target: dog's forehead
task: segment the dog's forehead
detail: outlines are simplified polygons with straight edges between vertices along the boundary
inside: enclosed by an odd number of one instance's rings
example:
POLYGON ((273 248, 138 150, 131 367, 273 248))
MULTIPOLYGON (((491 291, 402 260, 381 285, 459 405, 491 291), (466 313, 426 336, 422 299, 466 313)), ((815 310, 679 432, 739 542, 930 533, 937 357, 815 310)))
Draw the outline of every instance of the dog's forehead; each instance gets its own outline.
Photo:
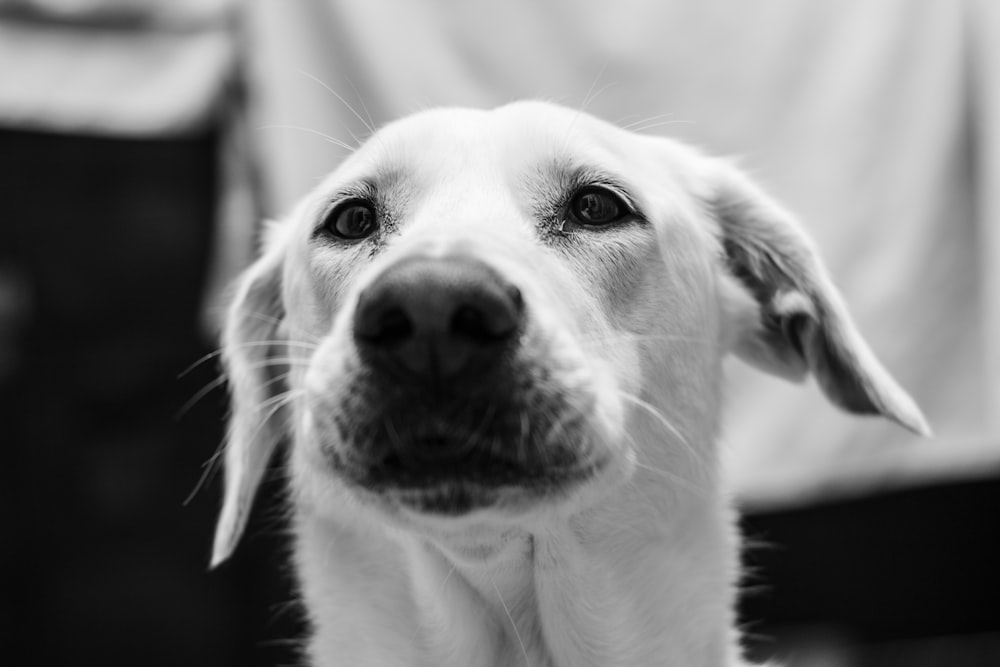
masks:
POLYGON ((386 126, 367 141, 335 174, 337 180, 369 179, 382 184, 404 184, 421 193, 445 187, 455 189, 493 187, 498 190, 546 181, 558 182, 561 175, 576 168, 593 168, 624 179, 658 178, 660 186, 669 180, 679 158, 683 157, 672 143, 630 133, 584 112, 541 102, 520 102, 490 110, 455 108, 432 109, 410 116, 386 126))
MULTIPOLYGON (((445 108, 428 110, 402 119, 383 128, 369 145, 376 156, 385 151, 396 157, 412 160, 426 160, 434 164, 461 164, 468 161, 485 161, 515 164, 522 158, 526 160, 539 155, 549 156, 555 153, 565 153, 572 147, 565 142, 573 132, 601 122, 593 117, 554 105, 522 102, 488 110, 461 108, 445 108)), ((613 126, 607 124, 607 131, 616 131, 613 126)))

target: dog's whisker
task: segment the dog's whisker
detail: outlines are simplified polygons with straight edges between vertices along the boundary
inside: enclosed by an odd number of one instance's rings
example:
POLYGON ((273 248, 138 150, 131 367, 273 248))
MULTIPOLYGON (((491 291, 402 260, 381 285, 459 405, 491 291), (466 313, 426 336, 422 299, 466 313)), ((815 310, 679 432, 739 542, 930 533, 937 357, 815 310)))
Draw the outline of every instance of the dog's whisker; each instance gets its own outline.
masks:
MULTIPOLYGON (((602 78, 610 63, 610 58, 605 60, 588 89, 577 112, 576 116, 574 116, 574 122, 583 112, 587 111, 590 104, 597 96, 594 92, 601 78, 602 78)), ((598 92, 603 92, 603 88, 598 92)))
POLYGON ((387 413, 383 420, 385 430, 391 447, 394 452, 401 456, 405 456, 405 453, 408 449, 405 444, 401 435, 396 429, 391 418, 387 413))
POLYGON ((254 370, 274 366, 283 366, 287 365, 296 366, 308 366, 310 362, 307 358, 287 356, 277 356, 273 357, 268 357, 255 362, 246 367, 254 370))
POLYGON ((211 392, 217 388, 225 384, 229 380, 225 374, 221 374, 201 388, 178 409, 174 416, 175 421, 181 419, 196 405, 211 392))
MULTIPOLYGON (((631 462, 638 468, 661 475, 680 486, 683 489, 702 497, 710 492, 701 485, 674 472, 652 466, 641 462, 637 458, 631 462)), ((630 484, 634 487, 634 491, 644 498, 646 502, 652 504, 652 500, 648 496, 642 486, 632 479, 630 484)), ((623 435, 628 439, 637 455, 641 454, 641 448, 633 435, 627 432, 623 435)))
POLYGON ((440 595, 444 595, 446 586, 454 573, 456 572, 457 568, 457 564, 453 563, 452 564, 448 572, 441 582, 439 587, 439 591, 440 595))
POLYGON ((320 342, 314 334, 300 327, 292 325, 284 319, 271 314, 249 309, 241 313, 241 316, 253 318, 266 323, 275 325, 275 327, 285 327, 291 330, 291 332, 301 337, 300 341, 318 343, 320 342))
POLYGON ((204 355, 193 362, 176 375, 177 379, 182 379, 188 375, 201 365, 224 354, 224 351, 220 348, 204 355))
MULTIPOLYGON (((209 382, 184 403, 175 415, 175 419, 180 419, 185 415, 199 402, 215 389, 227 383, 227 377, 224 373, 209 382)), ((269 367, 302 366, 308 366, 308 360, 291 357, 271 357, 254 363, 250 363, 245 366, 250 370, 258 370, 269 367)), ((288 373, 278 375, 277 380, 287 377, 288 373)), ((211 356, 219 356, 218 351, 211 356)), ((264 385, 270 384, 273 379, 264 385)))
POLYGON ((612 89, 621 82, 613 80, 608 82, 595 91, 585 102, 584 109, 608 90, 612 89))
POLYGON ((613 124, 620 126, 626 121, 633 118, 640 118, 639 114, 635 113, 629 113, 615 119, 613 124))
POLYGON ((586 111, 588 107, 593 100, 593 94, 600 81, 609 65, 610 60, 606 59, 598 71, 587 91, 580 105, 568 124, 563 136, 563 151, 569 145, 575 126, 579 119, 586 111))
POLYGON ((299 131, 317 136, 333 144, 350 152, 353 152, 358 148, 343 141, 323 132, 307 127, 291 124, 269 124, 256 127, 259 130, 283 129, 299 131))
POLYGON ((269 340, 265 339, 261 340, 247 341, 229 344, 225 349, 219 348, 211 352, 204 355, 193 362, 177 375, 178 380, 186 376, 199 366, 213 359, 223 356, 229 350, 257 347, 271 347, 283 345, 294 347, 300 347, 310 350, 316 350, 320 346, 315 342, 299 341, 292 339, 277 339, 269 340))
POLYGON ((510 623, 522 653, 526 667, 530 667, 530 660, 524 643, 510 610, 503 597, 494 579, 492 585, 498 597, 498 599, 510 623))
MULTIPOLYGON (((312 80, 321 86, 329 92, 347 108, 363 125, 371 134, 375 134, 376 130, 373 124, 368 121, 342 96, 338 93, 330 86, 316 76, 302 70, 297 70, 300 74, 312 80)), ((352 133, 352 136, 360 146, 361 140, 352 133)))
POLYGON ((219 446, 212 455, 202 465, 202 471, 192 490, 184 500, 182 506, 187 507, 193 500, 199 492, 214 476, 221 467, 221 463, 225 450, 224 446, 219 446))
MULTIPOLYGON (((621 125, 622 129, 631 130, 636 127, 658 120, 671 118, 674 114, 673 112, 666 112, 644 117, 626 124, 621 125)), ((619 124, 626 118, 621 118, 617 124, 619 124)))
POLYGON ((683 445, 699 465, 699 469, 706 467, 706 462, 703 457, 691 444, 685 435, 659 410, 654 406, 640 398, 630 393, 619 390, 618 395, 625 400, 642 409, 650 415, 683 445))
POLYGON ((277 411, 294 400, 303 396, 307 393, 305 389, 293 389, 276 395, 261 402, 258 407, 258 411, 271 407, 263 421, 271 418, 277 411))
POLYGON ((658 468, 636 461, 634 463, 637 467, 665 477, 682 488, 688 491, 696 494, 700 496, 705 495, 706 491, 700 486, 692 482, 677 474, 664 469, 658 468))
POLYGON ((305 390, 290 390, 264 401, 256 407, 255 412, 260 412, 267 408, 267 412, 259 421, 256 427, 249 437, 249 442, 255 442, 273 417, 283 408, 297 398, 301 397, 305 394, 305 390))
MULTIPOLYGON (((479 422, 468 437, 468 446, 473 447, 483 439, 483 435, 489 427, 496 415, 496 403, 493 401, 489 401, 479 422)), ((458 433, 457 435, 460 437, 464 434, 458 433)))
POLYGON ((646 132, 655 128, 673 125, 684 124, 692 125, 696 124, 695 121, 685 120, 662 120, 664 121, 655 122, 633 128, 632 131, 637 132, 646 132))
POLYGON ((366 127, 372 134, 376 134, 376 125, 363 98, 358 89, 350 78, 345 77, 345 79, 352 90, 362 109, 367 120, 366 127))
MULTIPOLYGON (((310 350, 315 350, 319 348, 319 343, 311 341, 303 341, 292 339, 262 339, 237 343, 227 346, 230 349, 235 349, 249 347, 271 346, 272 347, 285 345, 293 347, 301 347, 310 350)), ((220 349, 212 354, 217 355, 223 351, 220 349)))
POLYGON ((291 371, 286 371, 288 372, 280 373, 262 383, 261 387, 269 387, 275 384, 285 381, 292 375, 291 371))
MULTIPOLYGON (((224 372, 199 390, 179 408, 174 419, 180 419, 185 415, 199 402, 215 389, 227 383, 229 379, 224 372)), ((270 367, 307 366, 308 362, 304 360, 292 358, 271 358, 254 363, 250 363, 245 366, 248 370, 259 370, 270 367)), ((287 372, 278 375, 263 383, 262 386, 267 386, 276 379, 285 379, 291 374, 287 372)))
MULTIPOLYGON (((437 599, 440 599, 444 597, 446 593, 446 588, 449 581, 456 571, 458 567, 456 563, 452 563, 446 575, 442 579, 438 587, 437 599)), ((410 638, 411 642, 416 641, 420 634, 424 631, 424 627, 420 623, 416 623, 412 634, 410 638)))
MULTIPOLYGON (((180 407, 174 415, 174 419, 181 419, 196 405, 214 390, 228 383, 228 376, 223 373, 208 383, 200 389, 180 407)), ((256 363, 246 365, 249 370, 257 370, 274 366, 283 367, 291 365, 307 365, 303 360, 284 358, 273 358, 256 363)), ((274 383, 287 378, 291 372, 286 372, 264 381, 261 386, 266 387, 274 383)))

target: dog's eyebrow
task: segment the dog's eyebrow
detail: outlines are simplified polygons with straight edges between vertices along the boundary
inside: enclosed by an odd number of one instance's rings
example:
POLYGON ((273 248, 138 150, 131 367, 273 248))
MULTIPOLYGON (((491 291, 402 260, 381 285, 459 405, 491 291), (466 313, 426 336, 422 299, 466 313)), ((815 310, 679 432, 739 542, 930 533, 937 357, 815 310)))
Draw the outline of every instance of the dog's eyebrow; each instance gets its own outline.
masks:
POLYGON ((630 189, 622 179, 606 171, 589 167, 577 167, 570 176, 571 186, 568 191, 573 192, 581 188, 591 186, 600 186, 610 189, 620 196, 632 211, 636 212, 637 204, 630 189))
POLYGON ((360 199, 374 201, 378 198, 382 189, 374 179, 365 178, 360 180, 344 185, 334 191, 325 198, 332 202, 337 202, 352 199, 360 199))
POLYGON ((398 168, 391 168, 381 167, 369 175, 359 177, 333 191, 328 197, 332 201, 354 198, 374 200, 385 198, 394 198, 400 193, 407 179, 403 170, 398 168))

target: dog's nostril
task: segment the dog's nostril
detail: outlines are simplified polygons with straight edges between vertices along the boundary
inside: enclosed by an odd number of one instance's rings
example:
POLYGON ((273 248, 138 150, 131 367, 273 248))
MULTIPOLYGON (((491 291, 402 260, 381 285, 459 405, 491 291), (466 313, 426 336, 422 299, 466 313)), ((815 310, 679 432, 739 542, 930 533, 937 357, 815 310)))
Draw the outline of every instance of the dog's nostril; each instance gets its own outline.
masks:
POLYGON ((414 332, 414 324, 403 308, 399 307, 389 307, 376 314, 367 322, 363 322, 358 328, 357 334, 368 342, 378 344, 391 344, 403 341, 412 336, 414 332))
POLYGON ((513 311, 518 319, 522 316, 524 309, 524 301, 521 291, 516 287, 512 285, 507 285, 506 288, 507 296, 510 300, 513 311))
POLYGON ((416 329, 416 325, 402 300, 395 298, 384 290, 376 288, 362 292, 355 313, 353 328, 354 337, 362 344, 381 346, 391 346, 412 337, 416 329))
POLYGON ((462 304, 458 307, 452 315, 449 328, 451 333, 478 342, 490 342, 505 339, 513 333, 517 326, 517 321, 512 312, 502 304, 486 304, 475 306, 462 304))
POLYGON ((493 334, 489 330, 486 325, 485 318, 481 310, 468 305, 460 305, 452 316, 449 329, 452 333, 462 335, 474 339, 482 339, 487 340, 493 338, 493 334))

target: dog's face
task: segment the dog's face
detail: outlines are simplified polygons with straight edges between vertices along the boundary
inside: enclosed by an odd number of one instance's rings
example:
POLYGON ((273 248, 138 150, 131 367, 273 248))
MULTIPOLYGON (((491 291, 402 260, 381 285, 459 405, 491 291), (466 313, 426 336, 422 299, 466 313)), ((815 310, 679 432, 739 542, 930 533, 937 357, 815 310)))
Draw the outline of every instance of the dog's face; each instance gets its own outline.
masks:
MULTIPOLYGON (((549 507, 585 484, 626 474, 631 455, 624 434, 625 395, 641 391, 640 337, 667 335, 702 343, 713 340, 717 322, 709 307, 713 293, 708 231, 688 224, 690 201, 671 193, 669 167, 662 159, 655 172, 628 163, 629 143, 642 139, 620 131, 613 137, 589 118, 533 105, 510 107, 496 113, 464 110, 427 113, 385 129, 336 172, 296 217, 297 228, 288 242, 302 260, 286 264, 284 286, 289 331, 305 332, 320 343, 290 384, 305 391, 301 409, 292 418, 304 471, 334 478, 313 483, 347 485, 357 497, 393 513, 459 516, 480 512, 516 515, 539 504, 549 507), (662 246, 690 248, 669 263, 662 261, 662 246), (690 315, 676 320, 661 315, 680 308, 690 315), (588 141, 570 141, 568 131, 588 135, 588 141)), ((684 356, 690 364, 711 363, 702 345, 684 356)))
POLYGON ((235 398, 227 460, 228 488, 216 549, 216 560, 230 553, 271 449, 281 439, 291 443, 292 485, 298 500, 321 512, 363 507, 403 526, 479 521, 526 522, 599 499, 656 457, 636 431, 640 413, 652 413, 664 423, 660 444, 696 460, 695 446, 714 436, 721 354, 729 349, 769 371, 795 378, 811 370, 834 401, 853 411, 881 413, 917 430, 925 428, 916 408, 882 371, 853 329, 805 238, 787 216, 729 166, 668 140, 634 135, 578 112, 540 103, 521 103, 491 111, 431 110, 388 126, 371 138, 273 230, 262 258, 244 275, 227 323, 225 349, 235 398))

